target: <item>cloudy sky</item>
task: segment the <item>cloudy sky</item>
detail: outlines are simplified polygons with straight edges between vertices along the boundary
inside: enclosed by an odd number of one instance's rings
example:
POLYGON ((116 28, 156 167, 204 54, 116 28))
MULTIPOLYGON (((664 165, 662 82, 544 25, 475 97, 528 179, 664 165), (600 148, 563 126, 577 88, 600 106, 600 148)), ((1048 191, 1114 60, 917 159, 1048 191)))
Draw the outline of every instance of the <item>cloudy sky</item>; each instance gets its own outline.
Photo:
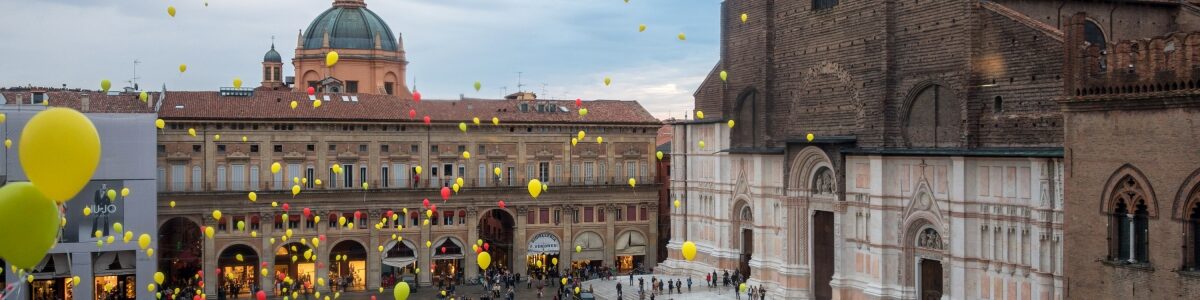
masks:
MULTIPOLYGON (((468 97, 495 98, 517 90, 517 72, 523 72, 524 90, 536 92, 541 98, 627 99, 638 100, 657 117, 682 116, 693 107, 691 94, 716 62, 719 51, 719 0, 551 0, 367 0, 368 7, 386 20, 394 31, 403 33, 409 62, 409 82, 416 78, 419 90, 428 99, 457 99, 461 93, 468 97), (603 77, 612 76, 613 86, 603 87, 603 77), (476 93, 472 86, 478 79, 485 87, 476 93), (638 24, 647 24, 647 32, 637 33, 638 24), (686 32, 688 41, 678 41, 677 34, 686 32)), ((275 35, 278 51, 290 62, 299 30, 305 28, 313 18, 330 7, 331 0, 207 0, 165 0, 0 0, 0 29, 0 86, 62 86, 97 89, 101 79, 110 79, 117 88, 133 77, 133 60, 142 61, 137 70, 140 87, 156 89, 165 83, 170 90, 211 90, 230 85, 233 77, 241 77, 247 86, 258 86, 261 59, 275 35), (168 4, 178 8, 175 19, 166 14, 168 4), (187 73, 180 75, 178 64, 189 64, 187 73)), ((284 76, 292 76, 291 65, 287 63, 284 76)))

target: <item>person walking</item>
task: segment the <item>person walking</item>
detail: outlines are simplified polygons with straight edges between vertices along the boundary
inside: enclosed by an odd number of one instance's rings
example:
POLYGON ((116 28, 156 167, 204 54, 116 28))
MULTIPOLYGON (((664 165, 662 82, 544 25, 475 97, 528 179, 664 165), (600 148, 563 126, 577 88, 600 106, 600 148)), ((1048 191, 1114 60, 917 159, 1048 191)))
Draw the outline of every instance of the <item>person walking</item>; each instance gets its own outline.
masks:
POLYGON ((622 299, 622 294, 623 296, 622 289, 622 284, 619 282, 617 282, 616 286, 617 296, 618 300, 622 299))
POLYGON ((687 283, 688 291, 690 294, 691 290, 692 284, 692 279, 689 277, 688 276, 687 283))

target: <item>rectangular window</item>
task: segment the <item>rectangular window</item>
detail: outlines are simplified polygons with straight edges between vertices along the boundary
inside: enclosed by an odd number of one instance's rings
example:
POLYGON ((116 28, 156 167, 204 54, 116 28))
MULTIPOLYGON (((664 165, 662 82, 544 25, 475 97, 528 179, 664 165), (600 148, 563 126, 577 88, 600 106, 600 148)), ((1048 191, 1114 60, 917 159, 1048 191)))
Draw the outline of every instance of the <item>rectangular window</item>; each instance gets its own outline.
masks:
POLYGON ((449 177, 447 178, 455 176, 453 171, 454 167, 452 164, 444 164, 443 167, 444 176, 449 177))
POLYGON ((561 209, 554 209, 553 212, 553 216, 552 214, 554 224, 561 224, 561 218, 562 212, 561 214, 561 209))
POLYGON ((436 154, 440 153, 439 150, 439 146, 437 145, 431 145, 430 148, 430 153, 432 154, 436 154))
POLYGON ((626 173, 624 177, 626 177, 621 179, 633 178, 637 177, 637 171, 638 163, 635 161, 629 161, 625 163, 626 169, 626 173))
POLYGON ((525 171, 526 180, 537 178, 538 178, 538 176, 536 172, 536 167, 534 163, 526 163, 526 173, 525 171))
POLYGON ((346 92, 349 93, 358 93, 358 81, 346 81, 346 92))
POLYGON ((626 214, 627 214, 625 219, 628 221, 633 221, 637 220, 637 210, 635 205, 628 205, 626 208, 626 214))
POLYGON ((408 188, 408 179, 409 175, 408 173, 409 167, 405 164, 393 164, 393 169, 395 173, 394 180, 396 180, 395 185, 398 186, 408 188))
POLYGON ((202 191, 203 182, 202 171, 201 166, 193 166, 191 180, 192 178, 192 191, 202 191))
POLYGON ((231 186, 232 190, 239 191, 245 191, 245 165, 239 164, 235 164, 231 166, 231 178, 232 176, 231 186))
POLYGON ((273 147, 273 151, 276 153, 281 153, 283 152, 283 148, 282 145, 274 145, 273 147))
POLYGON ((550 176, 549 178, 550 172, 550 162, 540 162, 538 166, 538 176, 540 181, 545 182, 549 182, 550 176))
POLYGON ((360 144, 359 146, 359 150, 357 150, 361 153, 365 153, 369 150, 368 149, 367 145, 363 144, 360 144))
POLYGON ((157 189, 160 193, 166 191, 167 185, 167 172, 165 168, 161 167, 157 169, 156 179, 157 185, 157 189))
POLYGON ((294 178, 297 179, 302 176, 301 172, 302 172, 300 164, 287 164, 287 171, 288 173, 285 179, 286 183, 285 183, 288 190, 292 185, 292 181, 294 178))
POLYGON ((812 10, 818 10, 831 8, 837 5, 839 1, 837 0, 812 0, 812 10))
MULTIPOLYGON (((390 149, 389 145, 383 144, 385 145, 380 145, 380 151, 383 153, 388 153, 390 149)), ((386 127, 387 126, 383 127, 386 128, 386 127)))
POLYGON ((487 186, 486 185, 486 180, 488 172, 485 164, 480 164, 479 166, 477 178, 478 182, 478 186, 483 187, 487 186))
POLYGON ((640 217, 639 220, 645 221, 649 219, 648 216, 648 212, 647 208, 643 206, 643 207, 640 208, 639 217, 640 217))
POLYGON ((548 224, 550 221, 550 215, 549 208, 540 208, 539 213, 539 219, 541 224, 548 224))
POLYGON ((606 162, 604 161, 598 161, 597 163, 596 182, 599 184, 603 184, 607 183, 606 162))
POLYGON ((259 190, 259 167, 253 164, 250 168, 249 181, 249 185, 250 189, 255 190, 259 190))
POLYGON ((597 222, 601 222, 602 223, 606 221, 606 215, 604 210, 603 207, 598 207, 596 211, 597 213, 597 217, 596 215, 597 222))
POLYGON ((583 178, 586 184, 594 184, 595 182, 594 177, 595 173, 593 172, 594 162, 583 162, 583 178))
POLYGON ((594 222, 594 208, 592 207, 585 207, 584 210, 584 222, 589 223, 594 222))
POLYGON ((348 164, 344 166, 344 170, 343 187, 346 188, 353 188, 354 182, 354 166, 348 164))
POLYGON ((182 191, 185 189, 186 179, 186 166, 179 164, 181 165, 172 165, 170 173, 171 187, 171 191, 182 191))
POLYGON ((467 181, 466 174, 466 169, 465 165, 459 165, 458 170, 459 177, 464 177, 464 185, 467 181))
POLYGON ((306 189, 307 188, 314 188, 315 184, 315 168, 311 165, 306 168, 305 173, 305 177, 307 181, 305 184, 306 189))
POLYGON ((614 220, 617 221, 623 221, 624 219, 623 209, 618 207, 614 209, 616 219, 614 220))
POLYGON ((276 190, 281 190, 284 188, 283 185, 283 179, 284 175, 283 172, 276 172, 278 173, 273 173, 273 182, 274 180, 273 188, 276 190))
POLYGON ((554 166, 554 174, 555 178, 553 180, 554 183, 557 184, 561 183, 566 180, 563 173, 564 172, 563 168, 563 164, 561 163, 556 162, 554 166))
POLYGON ((457 148, 457 152, 459 153, 466 152, 466 146, 464 145, 458 145, 457 148))
POLYGON ((361 187, 363 183, 366 183, 368 179, 368 170, 366 166, 364 165, 360 167, 360 177, 358 181, 358 184, 354 187, 356 188, 361 187))
POLYGON ((582 178, 580 175, 580 170, 579 163, 575 163, 571 164, 571 182, 574 183, 578 183, 583 182, 582 178))
POLYGON ((253 153, 258 153, 259 151, 259 146, 257 145, 251 145, 250 148, 250 152, 253 153))
POLYGON ((572 223, 580 223, 579 212, 578 208, 570 211, 572 223))
POLYGON ((381 172, 381 179, 380 184, 381 182, 382 187, 387 187, 391 184, 389 170, 390 170, 388 166, 383 166, 381 172))
POLYGON ((503 182, 503 169, 502 164, 498 163, 492 163, 492 168, 489 172, 493 174, 495 185, 498 186, 503 182), (497 174, 493 171, 496 169, 501 169, 501 173, 497 174))
POLYGON ((327 180, 325 183, 325 186, 331 188, 336 188, 337 186, 337 175, 332 167, 330 167, 327 180))

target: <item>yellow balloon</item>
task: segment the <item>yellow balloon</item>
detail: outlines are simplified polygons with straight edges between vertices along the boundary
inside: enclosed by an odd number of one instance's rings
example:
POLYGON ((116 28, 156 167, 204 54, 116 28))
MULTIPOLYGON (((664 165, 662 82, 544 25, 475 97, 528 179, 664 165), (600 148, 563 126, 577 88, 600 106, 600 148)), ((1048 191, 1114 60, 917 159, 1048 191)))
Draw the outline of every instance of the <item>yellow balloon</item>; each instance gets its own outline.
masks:
POLYGON ((640 24, 638 28, 638 32, 644 32, 646 30, 647 26, 644 24, 640 24))
POLYGON ((104 241, 102 240, 97 240, 96 243, 97 247, 103 247, 104 243, 104 241))
POLYGON ((699 140, 701 141, 698 141, 698 146, 700 149, 704 149, 706 145, 704 141, 703 140, 699 140))
POLYGON ((165 125, 165 121, 162 119, 156 119, 155 124, 156 128, 160 129, 164 129, 165 125))
POLYGON ((500 120, 496 117, 493 117, 492 120, 493 125, 499 125, 500 120))
POLYGON ((249 200, 253 202, 256 202, 257 198, 257 196, 256 192, 250 192, 248 195, 249 200))
POLYGON ((735 124, 735 121, 733 120, 729 120, 727 123, 729 128, 734 128, 735 124))
POLYGON ((172 17, 175 17, 176 13, 176 10, 174 6, 168 6, 167 11, 168 15, 172 17))
POLYGON ((322 185, 322 183, 323 183, 321 179, 315 179, 314 181, 315 185, 322 185))
POLYGON ((478 117, 474 117, 473 119, 473 123, 478 126, 479 124, 480 126, 480 119, 478 117))
POLYGON ((123 230, 123 226, 121 223, 117 222, 114 222, 112 226, 115 232, 122 232, 123 230))
POLYGON ((739 286, 739 291, 741 292, 745 292, 747 289, 747 285, 745 283, 741 283, 739 286))
POLYGON ((85 206, 83 210, 83 215, 85 216, 89 216, 91 213, 92 212, 90 207, 86 206, 85 206))
POLYGON ((253 230, 251 232, 251 236, 256 238, 258 235, 257 231, 253 230))
POLYGON ((378 250, 379 252, 383 252, 384 250, 384 248, 381 244, 379 247, 378 245, 378 250))
POLYGON ((679 40, 684 41, 686 40, 686 36, 685 33, 679 33, 678 38, 679 40))
POLYGON ((464 132, 468 132, 467 131, 468 128, 466 123, 464 122, 460 122, 459 127, 460 131, 464 132))
POLYGON ((205 230, 205 236, 211 239, 215 233, 213 227, 206 227, 205 230))
POLYGON ((566 285, 567 281, 567 278, 563 277, 565 278, 561 278, 560 283, 561 281, 562 285, 566 285))
POLYGON ((604 137, 598 137, 597 136, 596 141, 598 144, 602 144, 604 139, 602 138, 604 137))
POLYGON ((143 91, 142 90, 139 94, 139 100, 143 102, 147 102, 148 98, 149 97, 147 92, 143 91))
POLYGON ((99 163, 101 149, 98 132, 90 120, 80 112, 67 108, 54 107, 36 114, 27 123, 22 131, 19 143, 19 160, 29 180, 46 197, 62 204, 72 198, 89 182, 99 163))
POLYGON ((363 182, 362 184, 362 188, 365 190, 369 189, 369 186, 367 182, 363 182))
POLYGON ((551 261, 553 265, 557 265, 558 263, 558 258, 552 258, 552 261, 551 261))
POLYGON ((212 215, 214 219, 219 221, 221 218, 222 214, 220 210, 214 210, 212 213, 212 215))
POLYGON ((291 229, 287 229, 284 236, 288 238, 292 237, 293 235, 293 230, 291 229))
POLYGON ((748 14, 744 13, 742 14, 741 15, 741 20, 744 25, 747 22, 748 18, 748 14))
POLYGON ((244 221, 238 221, 236 225, 239 232, 240 231, 244 231, 245 224, 244 221))
POLYGON ((491 261, 491 257, 489 253, 487 252, 482 252, 478 255, 477 259, 477 263, 480 268, 480 269, 485 270, 490 266, 491 261))
POLYGON ((101 81, 101 90, 106 93, 110 89, 111 85, 111 84, 110 80, 105 79, 101 81))
POLYGON ((578 139, 576 138, 572 138, 571 141, 571 145, 573 146, 577 145, 578 141, 578 139))
POLYGON ((335 51, 330 51, 326 56, 326 63, 327 67, 332 67, 337 63, 339 59, 339 54, 335 51))
POLYGON ((154 249, 153 248, 149 248, 145 250, 148 257, 152 257, 154 253, 154 249))
POLYGON ((587 115, 589 112, 590 111, 586 108, 582 108, 578 110, 578 114, 582 117, 587 115))
POLYGON ((320 223, 321 217, 319 216, 315 216, 313 217, 314 223, 320 223))
POLYGON ((134 233, 131 231, 126 231, 122 239, 124 243, 128 243, 131 241, 132 241, 134 233))
POLYGON ((196 132, 194 128, 189 128, 188 131, 189 136, 195 137, 196 136, 196 132))
POLYGON ((106 239, 106 243, 109 244, 113 244, 115 240, 115 237, 113 236, 107 236, 106 239))
POLYGON ((581 290, 579 286, 577 286, 574 288, 574 292, 575 294, 579 294, 581 290))
POLYGON ((464 151, 462 154, 462 157, 465 159, 470 159, 471 155, 472 154, 468 151, 464 151))
POLYGON ((121 196, 123 197, 127 197, 130 193, 131 192, 129 188, 125 187, 126 188, 122 188, 121 192, 121 196))
POLYGON ((269 272, 270 271, 266 268, 261 268, 260 273, 262 277, 264 277, 268 276, 269 272))
POLYGON ((702 119, 704 118, 704 114, 703 111, 701 111, 697 110, 695 114, 697 119, 702 119))
POLYGON ((810 133, 809 132, 806 136, 806 138, 808 142, 812 142, 813 141, 815 137, 814 134, 810 133))
POLYGON ((294 101, 291 101, 289 105, 292 110, 296 109, 298 105, 298 102, 293 100, 294 101))
POLYGON ((456 193, 458 193, 460 186, 456 183, 454 184, 452 184, 451 189, 456 193))
POLYGON ((679 208, 681 205, 681 201, 677 199, 673 203, 676 208, 679 208))
POLYGON ((313 101, 312 106, 314 108, 318 108, 322 105, 322 101, 318 99, 313 101))
POLYGON ((432 246, 432 242, 427 240, 425 244, 426 244, 427 248, 431 247, 432 246))
POLYGON ((242 138, 241 138, 243 142, 247 142, 247 140, 248 140, 246 136, 242 136, 242 138))
POLYGON ((407 300, 410 293, 410 288, 407 282, 401 281, 395 285, 393 292, 394 300, 407 300))
POLYGON ((636 185, 636 179, 634 178, 629 178, 628 183, 631 187, 635 187, 636 185))
POLYGON ((144 233, 140 235, 139 234, 138 243, 139 247, 144 250, 148 248, 149 247, 151 242, 151 238, 149 234, 144 233))
POLYGON ((346 222, 347 224, 347 220, 344 216, 340 216, 338 220, 339 226, 345 226, 346 222))
POLYGON ((234 88, 239 88, 241 87, 243 82, 240 78, 236 77, 233 80, 233 84, 234 88))
POLYGON ((313 246, 314 247, 319 247, 319 242, 321 241, 317 238, 315 237, 311 239, 311 243, 313 246))
POLYGON ((238 262, 243 262, 244 260, 244 256, 243 258, 242 254, 237 254, 236 253, 235 258, 238 262))
POLYGON ((611 78, 606 76, 604 79, 604 84, 605 86, 609 86, 610 85, 612 80, 611 78))
POLYGON ((586 137, 585 131, 579 131, 577 134, 577 138, 580 140, 584 140, 585 135, 586 137))
MULTIPOLYGON (((293 197, 300 193, 301 188, 300 187, 299 185, 293 185, 291 189, 291 190, 293 197)), ((365 189, 365 186, 364 187, 365 189)))
POLYGON ((106 195, 108 198, 110 202, 116 199, 117 192, 116 191, 112 189, 108 189, 106 193, 106 195))
POLYGON ((537 179, 532 179, 529 183, 527 189, 532 198, 536 199, 541 193, 542 191, 542 187, 541 182, 537 179))
POLYGON ((685 241, 682 246, 682 254, 684 258, 688 261, 692 261, 694 259, 697 252, 697 248, 695 244, 690 241, 685 241))
POLYGON ((421 166, 416 166, 414 172, 415 170, 416 174, 421 174, 423 169, 422 168, 421 166))
POLYGON ((496 166, 493 170, 494 175, 497 176, 501 176, 502 172, 501 168, 497 167, 496 166))
POLYGON ((578 253, 582 251, 582 247, 577 245, 575 249, 577 253, 578 253))
POLYGON ((433 215, 433 211, 431 210, 427 210, 426 212, 427 218, 431 218, 433 215))
POLYGON ((656 156, 658 160, 662 160, 664 153, 661 151, 657 151, 656 154, 656 156))
POLYGON ((176 206, 176 202, 175 201, 171 201, 169 204, 170 207, 173 208, 176 206))
POLYGON ((461 177, 457 177, 456 180, 456 182, 460 187, 465 186, 465 180, 461 177))
POLYGON ((180 73, 182 73, 186 72, 187 68, 187 65, 185 64, 181 64, 180 63, 179 68, 180 73))
POLYGON ((0 228, 6 228, 0 230, 0 256, 17 267, 29 269, 35 266, 54 244, 57 237, 61 222, 58 206, 39 191, 35 185, 27 182, 13 182, 0 189, 0 228))

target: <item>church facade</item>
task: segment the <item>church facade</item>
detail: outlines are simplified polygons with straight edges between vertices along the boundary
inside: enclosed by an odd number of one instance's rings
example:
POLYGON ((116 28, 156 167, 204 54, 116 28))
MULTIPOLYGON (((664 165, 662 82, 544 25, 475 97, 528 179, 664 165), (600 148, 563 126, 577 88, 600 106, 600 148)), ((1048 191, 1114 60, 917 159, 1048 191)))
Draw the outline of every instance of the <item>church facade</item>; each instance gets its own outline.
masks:
POLYGON ((725 2, 721 14, 721 59, 695 94, 696 110, 705 112, 705 119, 674 121, 672 196, 684 204, 673 213, 669 256, 659 271, 701 278, 707 273, 727 271, 748 275, 748 285, 764 285, 772 299, 1059 299, 1076 297, 1068 287, 1064 229, 1067 225, 1064 188, 1070 165, 1065 162, 1064 119, 1055 97, 1064 95, 1064 51, 1070 47, 1063 30, 1075 12, 1089 13, 1079 44, 1152 36, 1196 27, 1197 10, 1192 4, 1164 1, 1105 2, 1085 1, 1042 2, 1034 1, 818 1, 725 2), (693 261, 684 260, 678 251, 685 240, 696 243, 700 252, 693 261))

